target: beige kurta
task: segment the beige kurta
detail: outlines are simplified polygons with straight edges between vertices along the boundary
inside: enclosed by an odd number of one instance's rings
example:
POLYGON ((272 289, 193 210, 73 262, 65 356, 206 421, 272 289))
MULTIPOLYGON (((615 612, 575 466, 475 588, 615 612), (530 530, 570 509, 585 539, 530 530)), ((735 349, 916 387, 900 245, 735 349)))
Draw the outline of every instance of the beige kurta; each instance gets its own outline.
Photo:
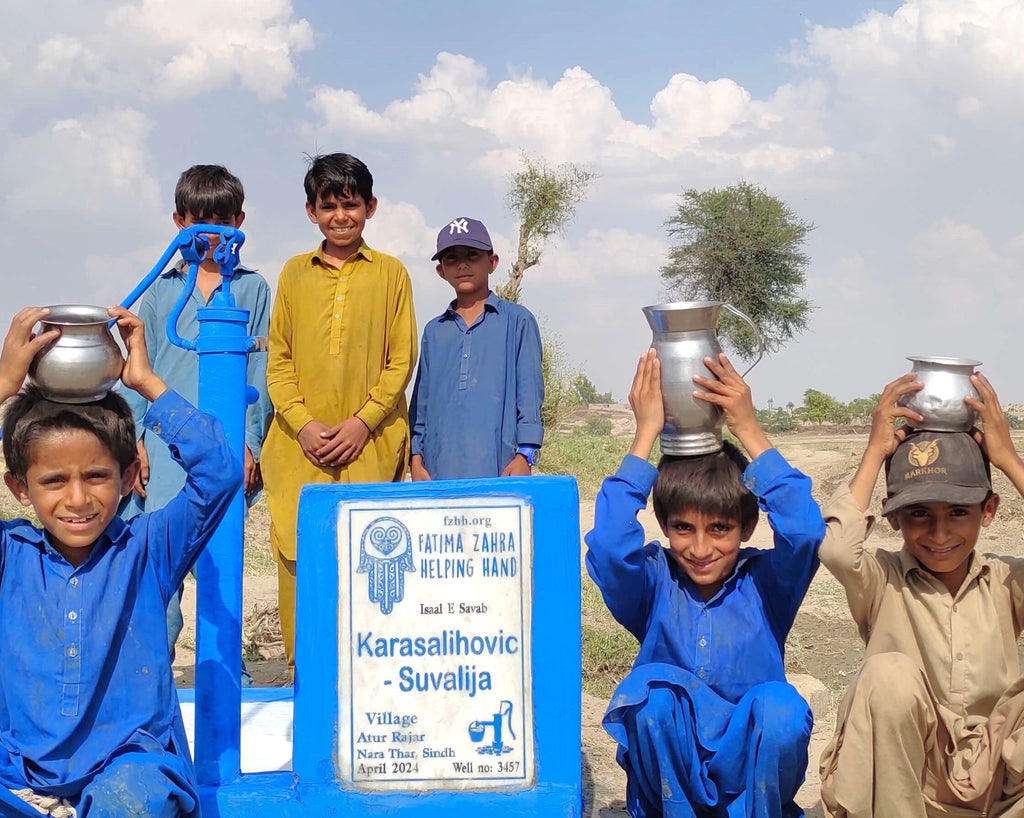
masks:
POLYGON ((297 506, 301 488, 306 484, 384 482, 404 479, 409 453, 409 425, 405 390, 415 364, 417 339, 410 281, 405 267, 395 258, 370 249, 365 243, 340 269, 325 263, 320 250, 289 259, 280 275, 270 323, 267 385, 276 412, 263 448, 261 464, 271 518, 271 543, 275 553, 295 561, 297 506), (355 415, 364 421, 372 433, 362 454, 351 464, 337 467, 318 467, 304 457, 296 435, 313 418, 331 427, 355 415))
POLYGON ((835 736, 821 758, 823 803, 832 816, 1024 815, 1018 796, 1024 769, 1024 747, 1017 747, 1024 703, 1016 643, 1024 611, 1024 559, 974 554, 964 583, 954 596, 904 548, 898 552, 864 550, 863 544, 875 520, 859 508, 847 486, 842 486, 824 510, 828 531, 819 551, 820 560, 845 587, 850 610, 866 644, 864 668, 848 690, 840 709, 835 736))

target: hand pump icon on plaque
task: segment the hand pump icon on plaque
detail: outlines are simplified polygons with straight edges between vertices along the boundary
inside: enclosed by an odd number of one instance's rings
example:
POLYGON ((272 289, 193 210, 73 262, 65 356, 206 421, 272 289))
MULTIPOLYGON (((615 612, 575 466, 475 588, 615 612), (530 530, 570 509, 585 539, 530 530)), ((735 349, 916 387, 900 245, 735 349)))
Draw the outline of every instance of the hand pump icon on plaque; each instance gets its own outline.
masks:
POLYGON ((507 730, 511 738, 516 738, 512 726, 511 718, 513 709, 512 701, 502 700, 499 706, 499 712, 495 713, 491 720, 475 720, 468 725, 469 736, 472 742, 477 743, 483 742, 488 728, 492 730, 492 742, 476 749, 479 754, 492 755, 501 755, 512 752, 514 748, 510 745, 503 743, 503 728, 507 730))

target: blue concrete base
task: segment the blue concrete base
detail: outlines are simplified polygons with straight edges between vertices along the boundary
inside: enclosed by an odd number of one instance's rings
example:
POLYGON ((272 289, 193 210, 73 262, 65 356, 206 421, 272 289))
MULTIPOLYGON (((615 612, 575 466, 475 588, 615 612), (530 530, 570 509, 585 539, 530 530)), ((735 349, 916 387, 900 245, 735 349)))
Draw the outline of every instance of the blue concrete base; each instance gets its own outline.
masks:
POLYGON ((490 818, 533 818, 537 816, 575 818, 581 815, 580 793, 577 787, 566 787, 562 792, 549 786, 542 792, 528 790, 498 796, 493 793, 433 793, 421 795, 393 794, 368 796, 360 793, 347 792, 334 787, 296 784, 294 776, 288 772, 244 775, 240 781, 213 789, 200 790, 204 817, 247 818, 254 816, 308 818, 312 816, 394 816, 414 807, 419 818, 449 818, 461 815, 485 814, 490 818))

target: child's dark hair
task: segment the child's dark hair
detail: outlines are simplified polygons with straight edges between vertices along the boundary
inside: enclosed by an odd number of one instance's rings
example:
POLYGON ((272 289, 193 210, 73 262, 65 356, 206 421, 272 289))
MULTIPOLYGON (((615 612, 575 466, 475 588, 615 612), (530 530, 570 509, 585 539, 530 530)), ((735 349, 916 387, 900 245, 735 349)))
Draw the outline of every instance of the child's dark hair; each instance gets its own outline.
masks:
POLYGON ((658 475, 653 491, 654 510, 660 525, 666 526, 670 514, 687 510, 738 520, 742 528, 758 517, 758 499, 743 485, 742 474, 749 461, 735 445, 726 440, 721 451, 700 456, 663 456, 658 466, 658 475))
POLYGON ((137 455, 135 426, 131 410, 125 400, 118 394, 110 392, 100 400, 78 404, 59 403, 47 399, 35 386, 29 386, 10 399, 5 408, 2 424, 3 451, 8 471, 23 482, 34 459, 33 446, 40 438, 55 431, 82 430, 93 433, 111 453, 123 472, 133 463, 137 455))
POLYGON ((181 173, 175 188, 175 207, 179 216, 183 217, 190 215, 195 219, 199 220, 215 217, 222 219, 233 219, 242 212, 244 201, 244 191, 241 181, 224 167, 219 165, 194 165, 181 173))
POLYGON ((368 204, 373 197, 373 177, 366 165, 360 159, 345 153, 334 153, 309 157, 310 165, 304 179, 304 185, 308 204, 312 207, 316 206, 318 195, 321 200, 329 195, 339 199, 358 195, 368 204))

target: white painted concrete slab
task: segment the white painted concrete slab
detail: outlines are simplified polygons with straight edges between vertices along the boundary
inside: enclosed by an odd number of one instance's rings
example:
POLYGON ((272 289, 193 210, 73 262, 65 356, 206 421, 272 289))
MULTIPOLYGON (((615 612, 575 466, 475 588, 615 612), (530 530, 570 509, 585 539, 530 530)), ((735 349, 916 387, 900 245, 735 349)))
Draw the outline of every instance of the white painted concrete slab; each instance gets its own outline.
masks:
MULTIPOLYGON (((243 691, 243 700, 241 706, 241 735, 240 758, 241 773, 251 773, 278 771, 290 771, 292 767, 293 709, 291 690, 249 689, 243 691)), ((182 688, 179 692, 182 715, 190 747, 194 756, 194 690, 182 688)))

